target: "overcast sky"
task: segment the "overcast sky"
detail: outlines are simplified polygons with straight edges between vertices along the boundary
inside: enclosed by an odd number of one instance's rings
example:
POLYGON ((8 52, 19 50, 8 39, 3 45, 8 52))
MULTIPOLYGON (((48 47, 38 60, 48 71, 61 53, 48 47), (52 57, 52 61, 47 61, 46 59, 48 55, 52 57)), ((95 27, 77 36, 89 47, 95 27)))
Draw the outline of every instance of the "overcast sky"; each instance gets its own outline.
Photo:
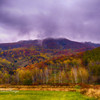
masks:
POLYGON ((39 38, 40 39, 48 37, 52 37, 56 38, 63 37, 71 40, 80 41, 89 41, 93 42, 100 43, 100 0, 0 0, 0 42, 10 42, 22 40, 35 39, 39 38))

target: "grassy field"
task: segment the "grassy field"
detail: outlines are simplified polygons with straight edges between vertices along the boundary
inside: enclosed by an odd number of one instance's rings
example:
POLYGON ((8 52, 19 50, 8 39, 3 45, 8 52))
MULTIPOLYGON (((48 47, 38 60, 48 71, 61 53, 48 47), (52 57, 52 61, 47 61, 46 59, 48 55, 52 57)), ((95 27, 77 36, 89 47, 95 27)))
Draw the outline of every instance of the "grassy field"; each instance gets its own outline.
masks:
POLYGON ((23 91, 19 90, 21 91, 0 91, 0 100, 95 100, 95 99, 84 96, 78 92, 72 92, 58 91, 23 91))

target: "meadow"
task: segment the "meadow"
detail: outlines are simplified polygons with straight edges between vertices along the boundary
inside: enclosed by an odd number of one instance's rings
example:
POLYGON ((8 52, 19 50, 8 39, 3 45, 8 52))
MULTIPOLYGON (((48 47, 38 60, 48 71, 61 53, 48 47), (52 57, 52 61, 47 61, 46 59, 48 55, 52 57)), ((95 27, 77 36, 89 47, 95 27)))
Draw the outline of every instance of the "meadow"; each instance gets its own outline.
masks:
POLYGON ((16 91, 0 91, 0 100, 97 100, 93 98, 90 98, 81 94, 78 92, 72 92, 58 91, 21 91, 23 90, 18 91, 14 90, 16 91))

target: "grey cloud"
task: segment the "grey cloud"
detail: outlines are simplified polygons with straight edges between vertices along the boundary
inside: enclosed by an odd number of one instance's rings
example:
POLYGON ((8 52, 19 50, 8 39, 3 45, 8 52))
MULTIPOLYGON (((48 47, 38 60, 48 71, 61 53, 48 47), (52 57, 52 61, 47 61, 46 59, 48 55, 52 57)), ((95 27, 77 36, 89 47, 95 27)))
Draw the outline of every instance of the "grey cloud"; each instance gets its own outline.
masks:
MULTIPOLYGON (((100 9, 100 0, 77 0, 73 1, 69 0, 46 0, 16 0, 18 1, 10 0, 0 0, 0 26, 4 27, 4 29, 13 30, 17 31, 15 32, 22 36, 23 35, 30 34, 32 31, 34 35, 35 34, 34 31, 36 31, 38 32, 37 36, 42 38, 46 37, 55 36, 59 37, 60 36, 73 39, 85 41, 87 38, 87 42, 89 40, 96 42, 100 42, 99 37, 100 39, 100 27, 99 29, 100 23, 100 13, 99 15, 100 9)), ((9 30, 8 33, 9 35, 9 30)))

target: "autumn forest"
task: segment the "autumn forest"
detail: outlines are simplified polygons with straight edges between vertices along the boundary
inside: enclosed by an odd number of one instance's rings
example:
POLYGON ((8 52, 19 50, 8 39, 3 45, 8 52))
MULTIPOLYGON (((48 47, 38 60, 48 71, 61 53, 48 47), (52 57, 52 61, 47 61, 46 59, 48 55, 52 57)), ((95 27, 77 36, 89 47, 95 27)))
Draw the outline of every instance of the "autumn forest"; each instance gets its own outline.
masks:
MULTIPOLYGON (((88 44, 75 43, 75 41, 73 45, 75 45, 71 47, 71 43, 70 41, 60 40, 60 43, 63 43, 61 44, 56 44, 57 41, 50 42, 50 40, 49 40, 45 42, 44 46, 34 44, 33 41, 29 42, 31 43, 25 42, 26 43, 20 42, 16 43, 16 45, 14 44, 3 44, 7 46, 3 47, 2 48, 2 44, 0 44, 1 49, 0 50, 0 84, 4 84, 21 85, 41 85, 45 84, 50 85, 59 85, 76 84, 80 83, 89 84, 99 84, 100 82, 100 47, 97 47, 91 46, 88 44), (85 47, 81 49, 81 45, 85 47), (54 46, 55 48, 52 47, 54 46), (76 44, 76 48, 75 46, 76 44)), ((36 43, 38 42, 36 41, 35 41, 36 43)))

